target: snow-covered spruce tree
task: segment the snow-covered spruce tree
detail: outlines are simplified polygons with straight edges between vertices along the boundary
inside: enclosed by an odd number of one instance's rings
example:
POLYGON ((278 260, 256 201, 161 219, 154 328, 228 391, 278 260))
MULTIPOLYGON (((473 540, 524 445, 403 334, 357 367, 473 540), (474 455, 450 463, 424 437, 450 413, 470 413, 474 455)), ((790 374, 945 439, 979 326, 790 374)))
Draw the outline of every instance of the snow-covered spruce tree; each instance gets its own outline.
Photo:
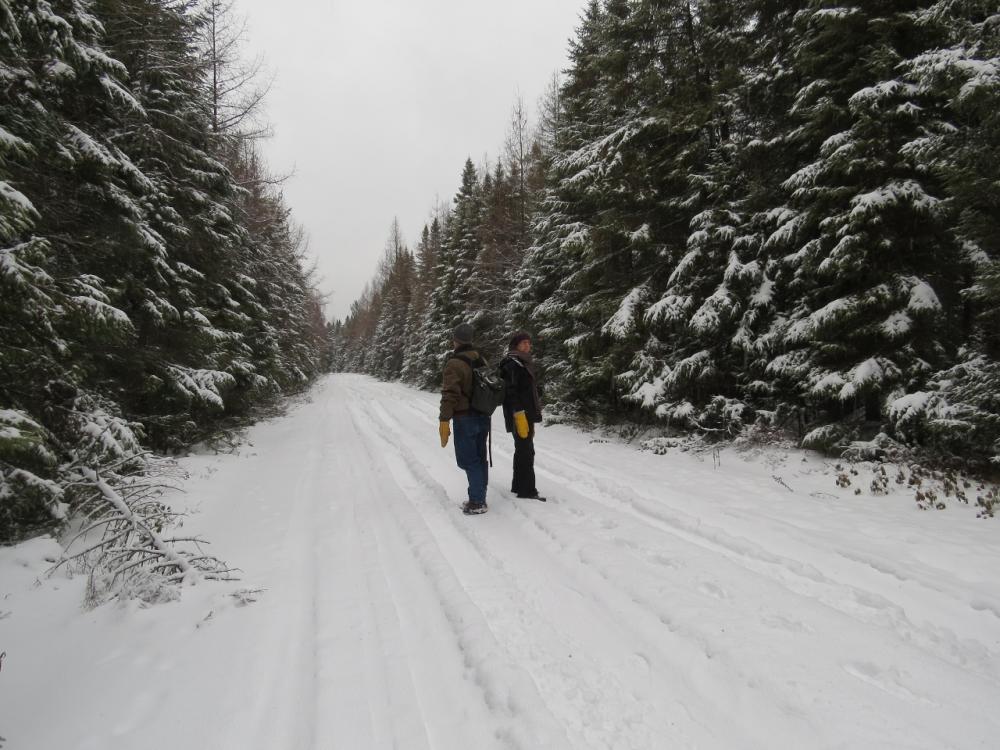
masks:
POLYGON ((381 304, 369 347, 372 355, 369 373, 385 380, 395 380, 401 376, 406 343, 406 330, 413 293, 414 277, 414 259, 404 242, 398 221, 394 219, 387 239, 384 253, 377 276, 377 282, 380 287, 381 304))
MULTIPOLYGON (((605 165, 598 162, 603 157, 612 162, 615 151, 615 119, 604 96, 615 73, 607 69, 613 50, 609 30, 609 15, 596 0, 589 3, 570 47, 571 66, 559 97, 564 119, 555 139, 549 185, 541 199, 539 212, 533 223, 534 240, 517 275, 507 316, 516 326, 524 325, 535 332, 548 377, 547 398, 551 402, 577 402, 596 396, 607 397, 611 378, 607 365, 605 343, 598 331, 618 301, 614 290, 604 291, 603 272, 617 261, 607 240, 596 230, 606 194, 605 165)), ((624 50, 617 59, 627 58, 624 50)))
POLYGON ((502 356, 510 333, 526 324, 515 325, 510 315, 518 274, 531 241, 530 223, 545 187, 547 164, 537 137, 531 134, 523 104, 518 97, 513 107, 502 154, 483 186, 484 206, 480 230, 482 249, 477 263, 475 288, 479 298, 475 305, 481 312, 477 326, 485 353, 490 358, 502 356))
MULTIPOLYGON (((517 265, 510 273, 510 292, 504 308, 504 326, 507 332, 529 328, 533 311, 555 286, 557 277, 556 269, 544 265, 545 258, 552 258, 542 252, 536 243, 537 238, 546 235, 548 227, 537 224, 541 219, 555 213, 556 207, 545 204, 546 199, 554 198, 552 162, 558 151, 557 139, 564 119, 561 97, 562 82, 559 74, 554 74, 538 103, 539 121, 533 137, 532 156, 528 182, 532 199, 526 219, 526 231, 517 265)), ((546 347, 545 342, 540 337, 537 341, 541 352, 546 347)))
MULTIPOLYGON (((3 225, 0 282, 4 325, 0 327, 0 422, 0 540, 6 542, 68 520, 79 527, 87 506, 136 530, 161 507, 149 496, 134 504, 126 491, 127 475, 149 472, 136 424, 122 417, 117 401, 127 386, 107 361, 137 343, 135 325, 122 307, 121 282, 128 279, 128 245, 149 250, 143 233, 150 232, 142 202, 151 185, 115 138, 122 121, 145 112, 125 83, 126 69, 98 44, 104 27, 83 3, 5 3, 0 14, 7 80, 2 116, 4 124, 3 193, 6 200, 16 199, 21 210, 3 225)), ((128 568, 144 581, 159 575, 157 558, 145 554, 147 537, 90 529, 89 544, 115 556, 127 546, 139 559, 128 568)), ((168 543, 159 549, 191 571, 215 563, 205 556, 198 560, 168 543)))
POLYGON ((444 277, 445 285, 452 290, 455 317, 472 318, 480 311, 473 308, 478 301, 479 288, 476 284, 476 271, 482 248, 480 232, 484 214, 484 191, 482 182, 472 161, 468 157, 462 171, 460 188, 453 201, 453 207, 448 227, 447 250, 452 259, 449 275, 444 277))
MULTIPOLYGON (((614 404, 622 387, 641 404, 636 395, 662 352, 658 341, 644 331, 643 310, 658 297, 684 248, 688 225, 700 198, 691 189, 689 174, 702 169, 725 124, 713 107, 713 69, 702 57, 703 40, 699 27, 705 9, 685 2, 663 3, 610 2, 590 5, 571 52, 572 64, 559 100, 565 117, 556 140, 559 149, 553 163, 555 183, 544 203, 548 212, 536 224, 539 234, 531 260, 562 275, 552 293, 534 314, 539 327, 562 345, 566 354, 546 355, 564 398, 590 400, 592 412, 614 404), (649 350, 634 360, 645 339, 649 350)), ((517 298, 530 298, 521 282, 517 298)))
POLYGON ((342 348, 337 357, 337 367, 339 371, 370 373, 373 360, 371 347, 381 310, 382 300, 381 291, 374 278, 366 286, 361 296, 352 303, 349 315, 344 321, 340 329, 342 348))
POLYGON ((449 206, 439 205, 430 229, 430 239, 434 265, 429 267, 422 266, 422 277, 426 290, 424 310, 416 327, 417 334, 413 341, 414 383, 422 387, 437 387, 440 382, 442 344, 448 346, 442 335, 442 326, 447 315, 448 300, 440 291, 445 283, 445 276, 451 264, 451 255, 445 246, 451 214, 449 206))
MULTIPOLYGON (((555 74, 540 103, 540 120, 535 142, 539 149, 533 166, 534 206, 528 220, 529 232, 518 267, 513 271, 510 294, 504 310, 505 328, 510 331, 534 328, 536 353, 546 362, 547 381, 557 377, 560 372, 565 373, 567 360, 564 345, 552 329, 537 327, 545 314, 538 309, 544 305, 553 310, 558 307, 551 299, 562 277, 563 267, 560 258, 561 243, 572 231, 572 218, 562 210, 567 206, 560 198, 557 188, 559 178, 552 164, 558 156, 565 120, 562 101, 562 80, 555 74)), ((587 13, 597 19, 598 3, 592 3, 587 13)), ((545 394, 550 403, 555 394, 550 387, 545 394)))
POLYGON ((416 356, 420 384, 426 387, 433 387, 439 383, 442 357, 451 347, 451 330, 462 320, 472 319, 476 313, 462 295, 469 292, 469 279, 474 270, 481 246, 478 234, 482 212, 481 184, 471 159, 467 159, 462 172, 461 185, 450 208, 440 221, 441 243, 436 253, 436 264, 433 274, 437 282, 430 294, 418 337, 420 349, 416 356))
POLYGON ((126 0, 98 5, 103 12, 106 44, 130 71, 132 91, 142 109, 131 112, 114 125, 116 142, 131 154, 135 173, 144 179, 142 201, 135 215, 134 243, 122 243, 117 267, 108 274, 117 279, 115 300, 138 328, 139 351, 115 351, 104 359, 124 385, 120 400, 127 411, 143 422, 154 446, 181 447, 225 408, 224 397, 238 384, 227 363, 240 356, 242 341, 229 317, 231 308, 219 289, 219 281, 232 271, 233 249, 239 241, 239 230, 232 217, 233 184, 228 171, 207 153, 208 123, 201 100, 200 63, 193 44, 196 27, 183 6, 151 0, 126 0))
MULTIPOLYGON (((60 521, 66 509, 77 511, 104 485, 121 497, 127 474, 145 470, 140 437, 159 445, 178 445, 206 430, 244 380, 254 389, 265 379, 252 369, 257 357, 247 334, 260 322, 274 319, 274 309, 249 292, 244 299, 231 292, 233 285, 253 282, 239 253, 246 231, 234 218, 238 191, 229 171, 206 153, 208 132, 192 29, 185 4, 134 0, 127 2, 3 2, 0 20, 6 87, 0 103, 0 179, 4 221, 0 223, 0 297, 4 322, 0 329, 0 410, 4 424, 0 441, 0 539, 14 539, 52 514, 60 521)), ((302 267, 290 261, 282 276, 301 287, 302 267)), ((287 337, 289 327, 280 321, 273 327, 287 337)), ((287 285, 274 296, 289 300, 287 285)))
POLYGON ((510 178, 504 169, 502 161, 498 161, 493 171, 485 174, 482 181, 480 213, 476 228, 480 246, 471 272, 460 293, 468 310, 473 311, 477 341, 489 357, 503 335, 503 312, 509 292, 506 274, 511 262, 512 251, 512 187, 510 178))
MULTIPOLYGON (((240 230, 232 261, 235 278, 223 279, 218 293, 226 305, 227 323, 242 334, 247 354, 234 362, 238 394, 249 404, 262 393, 298 390, 310 383, 320 370, 320 360, 326 334, 319 297, 313 286, 313 271, 306 267, 306 239, 304 231, 295 224, 280 192, 274 186, 278 181, 266 171, 254 141, 237 137, 234 142, 238 145, 231 170, 242 189, 236 193, 235 213, 240 230)), ((240 406, 231 397, 226 408, 235 412, 240 406)))
MULTIPOLYGON (((513 293, 516 272, 521 264, 528 242, 524 213, 535 203, 537 188, 528 178, 534 168, 538 150, 522 144, 505 159, 498 160, 493 171, 483 179, 483 208, 479 228, 481 247, 465 299, 470 308, 476 311, 475 323, 478 340, 487 358, 492 360, 502 355, 511 329, 506 313, 513 293)), ((522 133, 509 133, 508 142, 514 144, 527 137, 522 133)), ((521 114, 513 118, 514 126, 522 132, 526 127, 521 114)))
POLYGON ((706 215, 705 227, 694 227, 693 239, 700 235, 720 244, 726 256, 719 289, 739 300, 720 335, 724 342, 721 357, 735 399, 713 395, 708 409, 728 409, 734 429, 750 419, 788 429, 801 413, 780 398, 766 372, 775 352, 769 333, 788 305, 786 289, 775 284, 784 256, 765 243, 788 218, 787 194, 781 183, 803 164, 791 113, 802 81, 794 63, 798 40, 795 19, 810 0, 794 2, 751 0, 745 8, 747 20, 739 37, 746 54, 735 69, 738 79, 732 89, 720 93, 734 105, 730 142, 721 144, 723 159, 713 159, 708 178, 723 189, 713 197, 720 202, 706 215), (726 220, 736 220, 732 232, 726 220))
POLYGON ((672 167, 654 188, 660 200, 647 223, 659 249, 648 281, 627 296, 608 330, 629 333, 634 327, 646 333, 645 343, 635 356, 630 370, 619 376, 628 399, 681 426, 715 430, 738 430, 750 411, 744 399, 745 357, 734 342, 750 311, 752 296, 763 276, 747 221, 749 181, 744 178, 743 149, 760 127, 745 107, 753 105, 743 88, 748 68, 752 67, 763 33, 774 33, 774 26, 758 23, 751 3, 704 2, 693 4, 644 4, 637 12, 639 25, 659 30, 646 46, 654 49, 659 65, 646 60, 645 120, 670 136, 657 145, 654 162, 672 167))
POLYGON ((449 350, 451 331, 459 321, 468 320, 476 327, 477 341, 489 358, 499 356, 510 329, 507 313, 516 274, 527 245, 526 217, 542 184, 538 168, 540 151, 531 140, 523 110, 515 106, 506 152, 491 169, 487 164, 480 173, 468 158, 463 168, 460 186, 449 209, 438 205, 432 223, 424 229, 415 257, 408 253, 398 263, 387 254, 363 298, 357 301, 343 327, 345 352, 337 358, 338 368, 359 370, 384 378, 400 377, 421 387, 436 387, 439 382, 442 356, 449 350))
POLYGON ((436 217, 430 225, 424 225, 414 261, 414 277, 412 298, 408 313, 405 329, 404 350, 402 366, 402 377, 406 382, 418 384, 423 381, 421 361, 423 354, 422 328, 431 293, 436 284, 435 270, 437 253, 440 246, 440 224, 436 217))
POLYGON ((343 331, 344 327, 344 322, 340 320, 334 320, 329 324, 327 334, 327 344, 326 348, 327 356, 327 367, 329 372, 342 372, 346 370, 344 365, 346 341, 343 331))
POLYGON ((1000 176, 1000 15, 990 2, 936 2, 916 15, 919 26, 944 30, 948 42, 906 61, 902 67, 920 99, 939 103, 942 125, 921 134, 903 148, 929 168, 944 184, 945 203, 956 220, 956 234, 962 245, 965 272, 962 316, 963 336, 956 364, 934 374, 926 389, 898 398, 890 407, 895 428, 908 439, 937 446, 971 459, 1000 461, 1000 176))
MULTIPOLYGON (((258 370, 252 374, 241 361, 237 390, 249 404, 258 395, 256 390, 293 389, 304 387, 316 373, 325 336, 320 297, 314 288, 313 270, 307 269, 304 255, 307 243, 304 230, 294 224, 279 188, 285 178, 269 173, 259 152, 259 143, 272 132, 261 111, 272 80, 265 78, 263 58, 246 59, 244 53, 246 25, 230 0, 209 0, 199 3, 193 14, 196 27, 196 52, 200 66, 202 98, 209 125, 208 152, 230 170, 238 187, 233 214, 238 225, 245 231, 233 249, 233 264, 239 278, 228 290, 235 304, 249 293, 258 298, 244 303, 262 314, 245 336, 258 370)), ((230 397, 226 408, 237 407, 230 397)))
POLYGON ((921 133, 938 127, 934 106, 923 106, 916 86, 900 78, 900 64, 943 41, 938 30, 919 26, 915 15, 927 2, 824 5, 815 2, 795 17, 800 37, 794 64, 804 83, 793 108, 794 126, 785 143, 803 157, 802 166, 783 183, 789 200, 781 208, 782 224, 765 243, 767 253, 782 257, 775 278, 788 303, 764 338, 776 355, 766 370, 772 387, 793 405, 805 407, 805 421, 817 426, 804 438, 807 445, 823 448, 835 446, 851 430, 843 421, 853 415, 875 421, 885 416, 886 406, 901 392, 917 388, 947 358, 960 334, 956 312, 962 265, 960 248, 952 232, 939 181, 906 146, 921 133))
POLYGON ((315 300, 302 267, 302 235, 291 225, 288 211, 269 187, 270 180, 252 142, 237 133, 214 131, 206 99, 202 54, 197 44, 197 19, 184 4, 131 0, 108 5, 108 42, 133 72, 133 87, 149 115, 126 122, 121 139, 136 155, 135 164, 151 182, 149 205, 151 236, 160 242, 153 254, 134 263, 135 282, 125 308, 140 327, 149 356, 123 358, 122 371, 133 383, 124 406, 142 419, 154 444, 177 446, 211 432, 217 417, 239 415, 263 397, 307 383, 316 371, 320 332, 309 333, 309 320, 315 318, 315 300))
MULTIPOLYGON (((86 435, 80 429, 101 419, 104 409, 89 410, 104 373, 101 356, 133 342, 134 328, 124 311, 113 305, 104 275, 118 233, 125 234, 135 209, 135 188, 142 183, 131 162, 106 135, 120 110, 131 111, 139 106, 122 82, 127 71, 98 45, 102 25, 82 2, 29 2, 12 4, 0 2, 0 45, 6 88, 0 102, 0 305, 0 421, 0 540, 9 541, 44 524, 63 520, 67 463, 74 460, 86 435)), ((130 427, 109 409, 128 446, 136 443, 130 427)))
POLYGON ((418 281, 415 258, 405 244, 398 222, 394 218, 377 271, 360 298, 353 303, 350 314, 342 324, 338 324, 339 351, 335 357, 335 370, 361 372, 388 380, 397 379, 405 375, 404 367, 414 369, 417 352, 411 341, 417 322, 412 312, 413 302, 418 281))

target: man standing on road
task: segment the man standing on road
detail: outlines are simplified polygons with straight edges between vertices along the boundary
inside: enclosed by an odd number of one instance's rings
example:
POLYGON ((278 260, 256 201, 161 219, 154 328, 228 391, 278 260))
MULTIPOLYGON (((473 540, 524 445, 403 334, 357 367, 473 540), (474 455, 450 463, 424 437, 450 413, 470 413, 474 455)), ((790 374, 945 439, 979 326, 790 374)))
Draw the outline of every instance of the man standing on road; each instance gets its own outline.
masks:
POLYGON ((466 515, 486 513, 487 509, 486 498, 488 471, 486 448, 491 422, 490 417, 472 410, 470 403, 473 386, 473 367, 484 367, 486 363, 473 346, 474 330, 467 322, 456 327, 453 333, 454 350, 448 357, 443 370, 439 422, 439 430, 442 447, 446 447, 451 432, 449 421, 454 425, 454 449, 458 466, 466 472, 468 480, 468 501, 461 507, 466 515))
POLYGON ((536 485, 534 467, 534 424, 542 422, 542 407, 538 391, 535 365, 531 354, 532 344, 530 335, 525 332, 518 332, 510 339, 508 355, 501 361, 500 370, 507 385, 503 405, 503 410, 506 428, 513 435, 515 447, 513 462, 513 475, 511 491, 521 498, 530 498, 545 501, 545 497, 539 495, 536 485))

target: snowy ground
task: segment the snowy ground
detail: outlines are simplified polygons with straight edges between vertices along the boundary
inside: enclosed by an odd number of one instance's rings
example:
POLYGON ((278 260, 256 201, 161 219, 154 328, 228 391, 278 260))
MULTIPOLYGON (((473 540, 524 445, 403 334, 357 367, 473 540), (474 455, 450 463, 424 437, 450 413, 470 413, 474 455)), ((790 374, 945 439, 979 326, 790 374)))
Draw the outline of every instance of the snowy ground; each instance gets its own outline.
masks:
POLYGON ((965 506, 927 513, 916 510, 911 492, 874 497, 836 486, 828 465, 800 454, 655 455, 562 426, 542 427, 537 440, 539 485, 550 502, 513 499, 509 493, 510 439, 497 433, 487 515, 469 518, 457 511, 465 490, 451 451, 438 445, 435 396, 353 375, 329 377, 284 418, 256 426, 237 455, 192 456, 182 462, 192 476, 173 503, 193 511, 184 527, 213 541, 212 551, 244 571, 240 584, 203 584, 185 590, 181 601, 149 607, 114 604, 83 612, 84 580, 61 575, 35 583, 58 547, 43 539, 0 551, 0 732, 5 750, 205 748, 251 750, 403 748, 703 748, 707 750, 834 748, 1000 748, 1000 519, 980 520, 965 506), (251 604, 231 595, 238 588, 263 588, 251 604))

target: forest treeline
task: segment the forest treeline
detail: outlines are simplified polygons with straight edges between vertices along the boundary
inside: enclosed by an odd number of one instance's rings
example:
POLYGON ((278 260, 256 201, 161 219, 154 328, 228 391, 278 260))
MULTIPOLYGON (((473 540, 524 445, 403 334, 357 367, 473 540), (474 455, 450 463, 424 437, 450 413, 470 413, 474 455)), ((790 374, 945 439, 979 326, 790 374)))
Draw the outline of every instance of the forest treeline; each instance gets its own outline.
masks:
POLYGON ((797 434, 805 446, 836 451, 859 439, 904 443, 982 463, 1000 460, 1000 20, 996 3, 979 0, 836 2, 820 0, 592 0, 584 9, 570 48, 569 67, 540 103, 538 123, 530 129, 517 105, 506 145, 493 166, 466 163, 453 203, 439 208, 411 251, 394 224, 377 276, 334 332, 334 366, 433 388, 455 322, 471 319, 487 354, 497 354, 510 332, 523 327, 535 334, 551 406, 590 417, 650 421, 727 437, 755 429, 797 434))
MULTIPOLYGON (((145 472, 147 452, 185 448, 273 397, 305 386, 324 368, 327 336, 321 305, 303 260, 304 240, 258 150, 259 139, 268 131, 259 107, 267 87, 258 62, 240 59, 242 27, 229 2, 207 0, 0 0, 0 542, 11 541, 85 510, 84 517, 99 528, 95 497, 120 515, 109 528, 132 528, 139 538, 131 547, 151 546, 163 524, 152 489, 126 508, 135 477, 145 472), (137 520, 150 513, 155 520, 145 530, 137 520)), ((127 549, 116 560, 120 570, 133 567, 127 549)), ((176 562, 176 555, 161 544, 156 553, 176 562)))

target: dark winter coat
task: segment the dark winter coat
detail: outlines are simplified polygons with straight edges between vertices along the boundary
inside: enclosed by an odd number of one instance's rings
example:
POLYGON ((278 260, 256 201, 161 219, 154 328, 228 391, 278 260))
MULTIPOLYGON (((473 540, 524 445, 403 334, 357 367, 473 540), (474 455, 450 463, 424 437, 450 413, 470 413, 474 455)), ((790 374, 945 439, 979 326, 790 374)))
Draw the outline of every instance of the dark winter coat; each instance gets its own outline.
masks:
POLYGON ((458 354, 475 362, 482 359, 471 344, 463 344, 450 354, 445 364, 442 377, 441 400, 439 416, 439 421, 450 421, 453 416, 468 413, 473 385, 473 376, 472 367, 466 362, 454 356, 458 354))
POLYGON ((518 411, 524 411, 530 424, 542 422, 542 411, 533 359, 516 351, 510 351, 500 365, 500 371, 507 385, 503 405, 503 413, 507 432, 514 432, 513 414, 518 411))

